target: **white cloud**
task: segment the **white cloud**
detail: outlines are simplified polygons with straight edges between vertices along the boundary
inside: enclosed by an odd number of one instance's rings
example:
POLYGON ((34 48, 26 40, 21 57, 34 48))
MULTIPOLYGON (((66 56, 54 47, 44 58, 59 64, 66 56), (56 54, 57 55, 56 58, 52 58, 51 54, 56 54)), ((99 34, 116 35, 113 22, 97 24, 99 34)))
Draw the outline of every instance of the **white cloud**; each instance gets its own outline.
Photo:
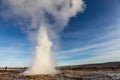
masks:
POLYGON ((77 64, 79 63, 82 64, 88 63, 86 64, 91 63, 100 63, 105 62, 116 61, 120 61, 120 50, 118 51, 113 51, 108 54, 106 54, 95 56, 90 58, 77 61, 75 61, 77 64))
POLYGON ((58 64, 60 65, 72 65, 85 64, 99 63, 109 62, 116 61, 120 61, 120 50, 118 51, 113 51, 108 54, 105 54, 92 57, 87 58, 85 59, 79 60, 65 61, 58 64))
POLYGON ((19 57, 22 56, 26 55, 23 49, 22 49, 18 47, 10 46, 4 47, 0 46, 0 67, 6 67, 4 66, 15 67, 21 67, 28 66, 29 65, 31 60, 30 61, 30 56, 28 57, 23 58, 19 57))
POLYGON ((61 66, 63 63, 63 65, 69 63, 67 64, 71 64, 72 61, 72 63, 81 64, 94 63, 101 62, 118 61, 116 60, 120 61, 120 44, 119 46, 120 40, 120 26, 119 22, 120 22, 119 20, 114 21, 116 22, 110 23, 112 25, 106 26, 108 28, 104 34, 105 35, 103 35, 96 37, 97 38, 92 41, 94 42, 95 40, 95 42, 99 40, 101 42, 97 43, 89 44, 89 45, 82 47, 69 50, 67 50, 63 51, 58 54, 56 54, 59 61, 60 60, 61 60, 65 62, 60 62, 61 66), (73 58, 80 56, 84 56, 85 55, 91 55, 92 57, 81 59, 74 60, 73 58), (93 50, 91 54, 90 50, 93 50), (67 60, 65 59, 69 59, 67 60), (67 61, 65 61, 64 60, 66 60, 67 61))
MULTIPOLYGON (((116 49, 114 48, 120 48, 119 44, 118 43, 120 42, 120 38, 116 39, 115 39, 103 42, 96 44, 91 45, 81 48, 76 48, 71 50, 67 50, 62 52, 56 55, 60 55, 57 57, 60 58, 59 56, 63 57, 61 56, 65 57, 66 55, 69 59, 71 56, 80 55, 82 54, 79 52, 85 51, 89 49, 97 48, 95 49, 100 48, 104 48, 105 49, 109 47, 112 48, 116 49), (74 53, 75 53, 75 54, 74 55, 74 53)), ((97 54, 97 53, 96 52, 96 54, 97 54)), ((89 55, 89 54, 88 53, 88 55, 89 55)))

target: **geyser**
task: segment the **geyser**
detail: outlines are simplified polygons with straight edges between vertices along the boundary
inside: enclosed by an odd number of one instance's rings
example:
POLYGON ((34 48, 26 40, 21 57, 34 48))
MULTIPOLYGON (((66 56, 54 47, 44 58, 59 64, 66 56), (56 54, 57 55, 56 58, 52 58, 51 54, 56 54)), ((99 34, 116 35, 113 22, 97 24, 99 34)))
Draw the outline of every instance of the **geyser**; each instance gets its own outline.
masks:
POLYGON ((56 73, 55 66, 52 56, 51 52, 52 50, 51 49, 52 45, 52 41, 49 40, 51 39, 49 39, 47 31, 46 26, 42 25, 40 28, 38 38, 38 45, 37 43, 35 58, 33 64, 30 68, 31 69, 29 69, 23 73, 26 74, 52 74, 56 73))
POLYGON ((8 8, 4 8, 9 10, 3 11, 6 17, 7 14, 10 18, 10 15, 12 19, 16 16, 18 16, 23 19, 28 21, 28 23, 23 23, 24 25, 25 26, 21 28, 23 29, 24 27, 24 31, 30 35, 35 33, 39 33, 37 35, 36 41, 37 41, 35 57, 33 63, 28 70, 23 73, 24 74, 34 75, 37 74, 55 74, 56 72, 55 67, 54 60, 52 57, 52 48, 55 48, 52 46, 57 37, 56 36, 57 33, 64 29, 64 28, 67 24, 68 23, 70 18, 75 16, 78 12, 83 11, 85 6, 83 0, 3 0, 4 4, 6 4, 8 8), (29 26, 26 25, 29 24, 29 26))

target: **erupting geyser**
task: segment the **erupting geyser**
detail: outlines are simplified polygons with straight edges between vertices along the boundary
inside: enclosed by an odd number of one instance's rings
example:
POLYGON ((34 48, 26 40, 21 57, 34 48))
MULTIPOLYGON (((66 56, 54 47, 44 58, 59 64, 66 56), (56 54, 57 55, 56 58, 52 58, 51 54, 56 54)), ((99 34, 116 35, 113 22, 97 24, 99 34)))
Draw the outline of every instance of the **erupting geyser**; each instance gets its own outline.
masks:
MULTIPOLYGON (((23 23, 24 27, 22 26, 21 26, 24 31, 30 35, 36 33, 38 33, 36 38, 37 40, 35 41, 37 41, 35 57, 33 63, 29 69, 22 74, 29 74, 27 75, 44 74, 55 74, 56 72, 55 67, 54 60, 52 57, 52 48, 55 48, 52 46, 57 37, 56 36, 57 32, 59 32, 64 29, 64 28, 67 24, 68 23, 70 18, 75 16, 78 12, 83 11, 85 6, 83 0, 3 0, 3 3, 7 5, 7 7, 5 11, 3 11, 3 15, 8 15, 9 19, 11 15, 12 20, 13 19, 17 17, 15 16, 19 16, 17 19, 20 17, 20 18, 23 23), (27 21, 26 23, 22 21, 27 21)), ((16 25, 16 22, 15 23, 16 25)))
POLYGON ((49 38, 48 35, 46 27, 43 25, 40 27, 38 38, 38 44, 36 48, 36 57, 33 64, 30 68, 31 69, 29 69, 25 72, 23 73, 26 74, 53 74, 57 72, 55 69, 55 66, 52 56, 51 52, 52 53, 51 51, 52 43, 49 38))

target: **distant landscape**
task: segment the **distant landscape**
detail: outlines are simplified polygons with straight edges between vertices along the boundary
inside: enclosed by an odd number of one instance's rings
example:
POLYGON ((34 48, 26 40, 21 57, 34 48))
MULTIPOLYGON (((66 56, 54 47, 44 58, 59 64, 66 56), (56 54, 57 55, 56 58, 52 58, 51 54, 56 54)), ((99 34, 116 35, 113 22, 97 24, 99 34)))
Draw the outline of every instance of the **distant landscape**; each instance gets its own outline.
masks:
POLYGON ((92 64, 80 65, 68 66, 58 67, 58 69, 63 70, 68 70, 66 69, 71 70, 120 70, 120 62, 108 62, 106 63, 100 63, 92 64))
POLYGON ((19 68, 15 67, 8 67, 5 71, 5 67, 1 67, 0 70, 0 80, 97 80, 95 79, 100 80, 120 80, 120 62, 110 62, 106 63, 92 64, 80 65, 66 66, 56 67, 56 68, 59 72, 58 74, 52 75, 45 75, 47 74, 43 75, 42 74, 40 75, 22 75, 21 73, 27 69, 27 67, 23 67, 19 68))

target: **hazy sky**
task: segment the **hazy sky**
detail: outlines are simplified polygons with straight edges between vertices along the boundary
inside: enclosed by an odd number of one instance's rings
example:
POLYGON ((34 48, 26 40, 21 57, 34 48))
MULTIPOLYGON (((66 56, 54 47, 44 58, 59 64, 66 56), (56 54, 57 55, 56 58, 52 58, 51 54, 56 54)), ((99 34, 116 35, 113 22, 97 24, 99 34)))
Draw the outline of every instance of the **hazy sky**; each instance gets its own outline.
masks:
MULTIPOLYGON (((64 30, 64 31, 60 33, 60 41, 59 39, 60 50, 58 53, 54 53, 57 60, 57 64, 60 65, 70 65, 96 63, 107 62, 116 61, 120 61, 120 9, 120 0, 84 0, 86 5, 86 10, 82 13, 78 13, 76 17, 72 18, 67 26, 64 30)), ((0 17, 0 66, 27 66, 30 64, 31 58, 34 53, 35 49, 35 45, 36 45, 32 39, 31 41, 29 37, 28 39, 27 33, 26 35, 23 30, 22 30, 17 26, 19 25, 15 25, 16 21, 19 22, 20 18, 7 20, 3 19, 1 15, 0 17)), ((0 14, 8 7, 4 7, 3 3, 2 5, 2 0, 0 0, 0 14)), ((27 20, 26 22, 24 21, 24 26, 26 26, 27 24, 27 20)), ((18 26, 23 26, 23 24, 21 25, 18 26)))

